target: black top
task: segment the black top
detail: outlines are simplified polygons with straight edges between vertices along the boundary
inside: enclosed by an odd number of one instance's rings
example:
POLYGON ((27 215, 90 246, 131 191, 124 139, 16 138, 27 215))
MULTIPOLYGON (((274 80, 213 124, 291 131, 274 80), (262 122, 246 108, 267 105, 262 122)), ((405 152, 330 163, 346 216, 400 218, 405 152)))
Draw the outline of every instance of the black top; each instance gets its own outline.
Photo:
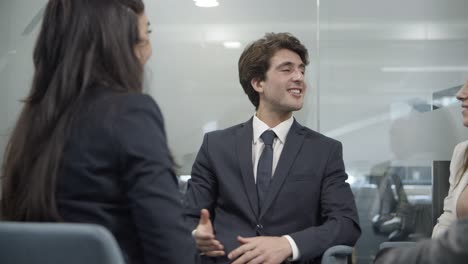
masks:
POLYGON ((182 220, 181 198, 177 185, 177 180, 173 171, 173 164, 167 144, 162 115, 156 103, 150 96, 137 93, 120 93, 101 89, 85 97, 84 103, 73 122, 69 138, 65 146, 62 165, 57 184, 57 199, 60 213, 66 222, 96 223, 108 228, 116 238, 128 263, 134 264, 145 263, 193 263, 195 250, 190 230, 184 227, 182 220))

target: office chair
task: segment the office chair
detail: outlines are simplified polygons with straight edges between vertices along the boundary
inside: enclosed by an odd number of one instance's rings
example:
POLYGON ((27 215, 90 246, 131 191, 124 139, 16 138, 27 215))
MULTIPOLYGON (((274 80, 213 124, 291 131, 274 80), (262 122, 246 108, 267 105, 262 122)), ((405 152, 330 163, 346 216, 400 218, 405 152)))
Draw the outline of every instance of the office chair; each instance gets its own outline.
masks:
POLYGON ((3 264, 29 264, 33 263, 42 264, 125 264, 120 250, 114 238, 108 230, 103 227, 92 224, 50 223, 5 222, 0 222, 0 262, 3 264))
POLYGON ((341 245, 337 245, 329 248, 325 251, 322 257, 321 264, 347 264, 352 254, 353 250, 353 248, 349 246, 341 245))
MULTIPOLYGON (((441 160, 439 161, 433 161, 432 170, 433 175, 432 176, 433 181, 432 188, 433 201, 432 208, 432 223, 434 226, 437 222, 437 218, 443 213, 444 198, 447 196, 450 185, 448 180, 450 175, 450 161, 445 161, 441 160)), ((388 250, 395 248, 402 247, 406 247, 414 245, 414 241, 398 241, 394 242, 384 242, 380 244, 379 251, 379 255, 384 253, 388 250)))

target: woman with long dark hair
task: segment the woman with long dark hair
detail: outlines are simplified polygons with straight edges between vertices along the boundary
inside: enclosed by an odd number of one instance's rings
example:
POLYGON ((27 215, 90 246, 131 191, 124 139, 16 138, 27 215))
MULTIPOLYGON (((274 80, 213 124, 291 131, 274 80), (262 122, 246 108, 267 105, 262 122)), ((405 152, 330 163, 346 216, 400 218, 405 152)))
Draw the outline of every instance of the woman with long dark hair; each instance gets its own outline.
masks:
POLYGON ((7 146, 2 170, 2 189, 1 212, 3 219, 11 221, 60 222, 80 222, 101 224, 113 233, 129 263, 191 263, 194 251, 189 231, 183 225, 180 197, 171 157, 167 144, 162 115, 155 101, 149 96, 142 94, 143 66, 151 54, 148 23, 142 0, 49 0, 33 55, 35 71, 31 89, 7 146))
MULTIPOLYGON (((468 140, 460 143, 455 147, 452 159, 450 165, 450 174, 449 181, 450 185, 448 194, 444 201, 444 211, 437 221, 437 223, 433 230, 432 237, 435 238, 440 236, 458 219, 464 218, 468 217, 468 140)), ((462 107, 462 111, 463 123, 465 127, 468 127, 468 79, 459 91, 456 96, 459 101, 461 101, 462 107)))

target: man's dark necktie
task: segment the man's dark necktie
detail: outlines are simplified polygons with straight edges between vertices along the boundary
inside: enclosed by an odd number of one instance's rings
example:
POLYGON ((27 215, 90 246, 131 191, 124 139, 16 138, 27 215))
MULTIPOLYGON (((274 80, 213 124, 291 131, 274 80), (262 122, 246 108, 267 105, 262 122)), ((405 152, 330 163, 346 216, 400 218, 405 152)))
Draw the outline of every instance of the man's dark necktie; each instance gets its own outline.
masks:
POLYGON ((273 148, 272 144, 276 135, 272 130, 266 130, 261 136, 265 146, 258 162, 257 171, 257 189, 259 204, 259 208, 261 208, 267 193, 270 183, 272 176, 273 152, 273 148))

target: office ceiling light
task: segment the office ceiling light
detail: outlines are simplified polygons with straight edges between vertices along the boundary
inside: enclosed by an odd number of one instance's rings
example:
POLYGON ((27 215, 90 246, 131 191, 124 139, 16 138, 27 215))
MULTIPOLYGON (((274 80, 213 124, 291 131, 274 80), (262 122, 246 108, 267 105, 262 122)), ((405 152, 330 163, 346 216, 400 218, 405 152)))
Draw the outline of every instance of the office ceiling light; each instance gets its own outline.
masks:
POLYGON ((241 43, 237 41, 227 41, 223 42, 224 47, 228 49, 237 49, 241 47, 241 43))
POLYGON ((215 7, 219 5, 220 4, 216 1, 218 0, 193 0, 195 1, 195 5, 199 7, 207 7, 205 8, 211 7, 215 7))

